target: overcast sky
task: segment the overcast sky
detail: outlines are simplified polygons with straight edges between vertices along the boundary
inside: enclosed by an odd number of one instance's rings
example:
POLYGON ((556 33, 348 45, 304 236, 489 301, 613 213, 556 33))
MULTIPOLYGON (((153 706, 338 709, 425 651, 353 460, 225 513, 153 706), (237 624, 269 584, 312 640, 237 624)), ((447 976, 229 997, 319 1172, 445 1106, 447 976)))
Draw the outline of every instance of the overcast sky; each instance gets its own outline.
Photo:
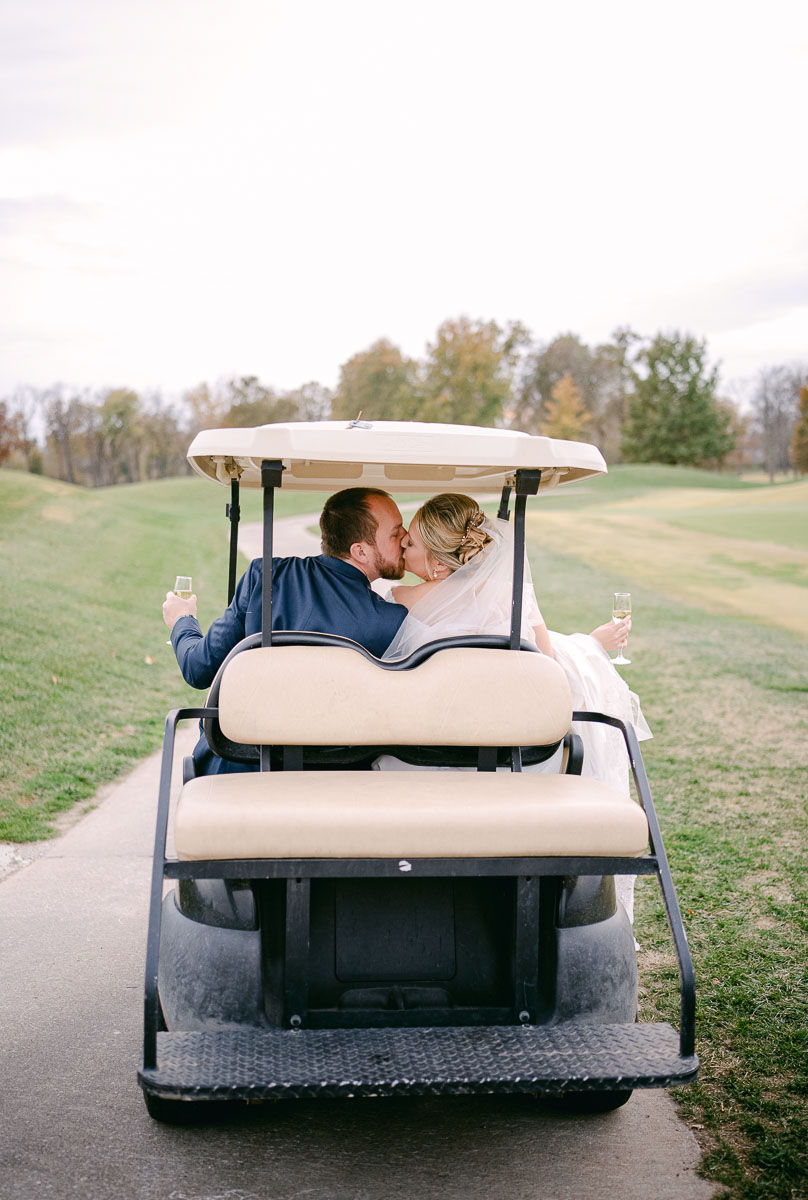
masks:
POLYGON ((253 374, 282 389, 315 379, 334 387, 341 364, 382 335, 419 357, 445 317, 521 320, 542 341, 571 330, 592 344, 626 323, 645 334, 678 328, 704 336, 726 382, 750 376, 764 363, 808 359, 808 155, 806 151, 808 4, 794 2, 590 0, 406 0, 1 0, 0 25, 0 395, 20 383, 152 387, 171 393, 232 374, 253 374))

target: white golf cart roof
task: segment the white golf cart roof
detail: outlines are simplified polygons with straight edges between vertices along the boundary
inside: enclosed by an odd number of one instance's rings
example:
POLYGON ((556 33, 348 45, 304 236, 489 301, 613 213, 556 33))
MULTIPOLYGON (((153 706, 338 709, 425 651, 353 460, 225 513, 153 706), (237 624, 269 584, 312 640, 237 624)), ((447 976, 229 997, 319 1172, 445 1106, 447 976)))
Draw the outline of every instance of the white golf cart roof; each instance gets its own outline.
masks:
POLYGON ((395 492, 437 493, 453 489, 482 493, 499 493, 519 469, 542 469, 540 491, 607 472, 606 464, 598 449, 590 444, 529 435, 518 431, 455 425, 358 420, 346 423, 339 421, 279 423, 250 428, 226 428, 201 431, 194 439, 187 453, 190 464, 198 474, 227 486, 236 478, 242 486, 261 487, 261 461, 278 459, 284 463, 282 490, 333 491, 352 486, 372 486, 395 492))

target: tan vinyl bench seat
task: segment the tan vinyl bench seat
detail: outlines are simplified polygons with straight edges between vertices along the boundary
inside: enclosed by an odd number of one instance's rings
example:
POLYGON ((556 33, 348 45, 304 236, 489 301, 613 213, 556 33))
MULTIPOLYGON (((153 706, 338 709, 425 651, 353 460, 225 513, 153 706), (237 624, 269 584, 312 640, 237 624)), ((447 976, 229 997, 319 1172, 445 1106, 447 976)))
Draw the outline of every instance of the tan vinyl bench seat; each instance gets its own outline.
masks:
POLYGON ((443 771, 282 772, 226 774, 192 779, 182 789, 174 825, 175 846, 179 859, 341 858, 583 856, 641 856, 647 851, 648 829, 644 810, 629 797, 594 780, 577 776, 532 773, 443 771))
POLYGON ((540 746, 554 744, 569 731, 573 707, 565 673, 554 660, 537 653, 471 648, 444 649, 412 670, 387 670, 349 647, 268 646, 237 654, 223 670, 218 703, 222 733, 236 743, 283 746, 328 745, 411 746, 540 746))

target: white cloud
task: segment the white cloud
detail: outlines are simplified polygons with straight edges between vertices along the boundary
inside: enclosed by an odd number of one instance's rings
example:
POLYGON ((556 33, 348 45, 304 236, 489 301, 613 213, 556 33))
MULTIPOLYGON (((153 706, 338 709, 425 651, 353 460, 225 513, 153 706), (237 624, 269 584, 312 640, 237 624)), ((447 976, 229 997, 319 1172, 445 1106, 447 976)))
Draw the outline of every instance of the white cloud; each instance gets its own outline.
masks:
POLYGON ((734 367, 733 374, 741 379, 754 375, 762 365, 781 363, 800 365, 808 372, 808 303, 803 303, 774 318, 727 331, 714 337, 711 342, 711 350, 714 358, 732 362, 734 367))
POLYGON ((226 7, 211 0, 30 1, 5 7, 0 106, 14 117, 0 136, 0 251, 6 283, 0 302, 0 387, 63 378, 90 385, 119 382, 177 389, 231 372, 251 372, 282 388, 316 378, 333 385, 340 363, 381 335, 419 355, 443 318, 458 314, 524 321, 539 338, 570 329, 597 341, 625 322, 646 333, 678 326, 707 337, 726 375, 745 373, 772 356, 799 357, 806 345, 807 183, 801 90, 808 58, 808 17, 780 0, 755 10, 710 0, 664 8, 634 1, 549 7, 522 0, 379 5, 375 0, 236 0, 226 7))

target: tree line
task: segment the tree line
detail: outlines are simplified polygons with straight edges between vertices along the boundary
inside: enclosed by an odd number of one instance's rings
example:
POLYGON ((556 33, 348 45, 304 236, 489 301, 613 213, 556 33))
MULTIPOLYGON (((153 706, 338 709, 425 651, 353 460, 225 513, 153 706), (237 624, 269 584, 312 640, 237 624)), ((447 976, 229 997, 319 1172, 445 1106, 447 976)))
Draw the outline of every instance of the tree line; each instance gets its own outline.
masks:
POLYGON ((720 392, 717 367, 709 367, 706 342, 689 333, 669 332, 646 338, 627 328, 618 328, 607 342, 590 347, 572 332, 538 344, 521 323, 500 324, 461 317, 443 322, 421 360, 407 357, 385 337, 343 363, 335 390, 312 381, 290 391, 280 391, 249 375, 192 386, 178 400, 166 401, 159 392, 140 393, 124 387, 92 392, 56 384, 43 390, 23 385, 0 401, 0 462, 89 486, 105 486, 181 474, 188 470, 185 455, 190 438, 202 428, 250 426, 279 421, 335 419, 417 420, 515 428, 552 437, 595 442, 609 461, 653 462, 714 468, 762 465, 773 476, 788 469, 808 473, 808 370, 804 364, 776 364, 762 368, 753 383, 748 412, 720 392))

